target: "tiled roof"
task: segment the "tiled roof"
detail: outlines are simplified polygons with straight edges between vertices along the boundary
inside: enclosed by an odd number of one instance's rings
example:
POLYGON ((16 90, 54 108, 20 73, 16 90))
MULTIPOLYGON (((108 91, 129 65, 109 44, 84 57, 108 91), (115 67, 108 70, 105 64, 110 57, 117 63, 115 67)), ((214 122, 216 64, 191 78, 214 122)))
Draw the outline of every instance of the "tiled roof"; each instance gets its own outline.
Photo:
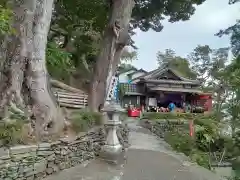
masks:
POLYGON ((148 72, 142 69, 140 69, 136 71, 128 74, 128 76, 131 76, 136 73, 141 72, 147 73, 148 72))
POLYGON ((133 81, 138 79, 142 79, 144 77, 157 70, 158 69, 151 71, 146 73, 146 74, 133 79, 131 80, 133 81))
POLYGON ((137 68, 133 67, 126 69, 125 69, 121 67, 119 67, 117 71, 118 71, 118 74, 126 73, 126 72, 134 70, 134 71, 138 71, 137 68))
MULTIPOLYGON (((201 83, 197 80, 192 80, 182 76, 180 73, 172 68, 171 68, 166 65, 165 65, 162 67, 149 72, 146 74, 137 78, 136 78, 132 80, 141 79, 148 80, 152 79, 151 80, 155 78, 160 75, 169 70, 170 71, 176 76, 179 77, 180 81, 184 81, 191 82, 191 84, 199 84, 201 83)), ((169 82, 172 80, 166 80, 169 82)))
POLYGON ((165 79, 167 80, 162 79, 158 80, 153 79, 149 79, 147 80, 143 80, 144 82, 155 83, 159 83, 174 84, 183 84, 190 85, 194 85, 199 83, 198 81, 190 80, 184 80, 186 81, 180 80, 173 80, 165 79))
POLYGON ((179 88, 173 88, 159 87, 153 87, 149 89, 151 90, 166 91, 177 92, 181 92, 196 93, 202 93, 202 91, 198 89, 193 89, 179 88))

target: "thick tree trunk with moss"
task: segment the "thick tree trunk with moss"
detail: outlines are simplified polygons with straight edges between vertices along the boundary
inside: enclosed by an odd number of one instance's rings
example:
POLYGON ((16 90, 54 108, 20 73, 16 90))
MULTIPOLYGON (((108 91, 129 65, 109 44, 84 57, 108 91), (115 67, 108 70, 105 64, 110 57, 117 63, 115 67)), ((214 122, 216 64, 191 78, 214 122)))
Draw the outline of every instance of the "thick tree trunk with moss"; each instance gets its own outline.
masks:
POLYGON ((49 31, 52 13, 53 5, 53 0, 38 0, 34 16, 33 35, 33 47, 34 47, 32 56, 28 63, 27 72, 27 82, 30 90, 30 94, 32 106, 32 112, 36 120, 36 135, 41 138, 46 133, 55 134, 59 133, 62 129, 64 125, 64 120, 56 104, 53 100, 54 96, 53 96, 49 86, 49 80, 47 75, 46 62, 46 54, 47 36, 49 31))
POLYGON ((53 0, 31 0, 17 1, 14 1, 14 7, 15 19, 14 26, 17 32, 8 39, 7 56, 3 66, 5 66, 0 84, 1 84, 0 90, 1 94, 0 101, 1 115, 7 116, 8 108, 12 103, 17 105, 17 107, 30 110, 30 115, 33 120, 35 128, 35 135, 37 139, 41 140, 43 137, 57 134, 63 129, 64 121, 57 106, 53 99, 55 97, 51 94, 47 72, 45 59, 45 55, 47 40, 47 36, 49 29, 52 14, 53 0))
POLYGON ((7 44, 6 49, 6 59, 4 60, 3 67, 1 74, 0 90, 1 94, 0 103, 0 107, 2 111, 1 114, 3 116, 7 116, 8 108, 12 102, 21 108, 24 108, 24 104, 23 99, 22 92, 21 92, 24 79, 24 73, 26 69, 26 62, 28 61, 28 57, 30 53, 31 49, 29 49, 28 41, 32 38, 32 23, 36 4, 36 0, 25 0, 21 2, 19 1, 13 1, 13 5, 14 17, 15 21, 13 23, 13 27, 15 31, 15 34, 10 36, 6 37, 7 44))
POLYGON ((126 44, 126 42, 119 42, 119 35, 123 32, 127 33, 126 29, 128 29, 129 23, 134 5, 134 0, 112 0, 110 19, 107 27, 105 31, 102 44, 99 55, 97 59, 96 65, 94 71, 94 73, 90 88, 89 98, 89 102, 88 104, 91 110, 97 111, 102 103, 103 105, 106 98, 107 88, 112 75, 113 75, 113 63, 116 59, 114 57, 117 50, 122 49, 126 44))

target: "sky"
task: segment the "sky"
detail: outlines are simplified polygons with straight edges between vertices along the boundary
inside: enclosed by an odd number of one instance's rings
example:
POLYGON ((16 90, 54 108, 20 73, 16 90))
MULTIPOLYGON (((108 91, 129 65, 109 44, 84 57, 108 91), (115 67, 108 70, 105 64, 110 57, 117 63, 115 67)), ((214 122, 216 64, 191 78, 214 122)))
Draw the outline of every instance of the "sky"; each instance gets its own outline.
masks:
POLYGON ((161 32, 155 32, 151 30, 147 32, 143 32, 139 30, 136 31, 136 34, 133 38, 137 47, 138 59, 132 62, 133 65, 138 68, 142 68, 148 71, 152 70, 157 68, 156 55, 158 51, 163 51, 169 48, 174 50, 177 53, 175 54, 180 56, 185 57, 192 52, 194 48, 198 45, 208 45, 214 49, 229 46, 229 37, 225 36, 220 38, 213 35, 221 29, 226 28, 232 25, 236 22, 236 19, 240 19, 240 3, 233 5, 228 5, 228 0, 206 0, 206 2, 201 5, 196 7, 195 14, 187 21, 183 21, 175 23, 163 22, 164 28, 161 32))

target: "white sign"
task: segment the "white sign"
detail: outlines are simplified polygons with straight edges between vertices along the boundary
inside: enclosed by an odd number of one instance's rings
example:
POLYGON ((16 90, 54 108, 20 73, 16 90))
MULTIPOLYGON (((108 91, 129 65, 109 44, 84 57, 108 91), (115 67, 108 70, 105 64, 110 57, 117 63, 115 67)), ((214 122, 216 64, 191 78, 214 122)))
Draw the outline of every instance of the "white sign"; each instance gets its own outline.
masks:
POLYGON ((149 106, 157 106, 157 102, 156 98, 149 98, 149 104, 148 102, 149 106))

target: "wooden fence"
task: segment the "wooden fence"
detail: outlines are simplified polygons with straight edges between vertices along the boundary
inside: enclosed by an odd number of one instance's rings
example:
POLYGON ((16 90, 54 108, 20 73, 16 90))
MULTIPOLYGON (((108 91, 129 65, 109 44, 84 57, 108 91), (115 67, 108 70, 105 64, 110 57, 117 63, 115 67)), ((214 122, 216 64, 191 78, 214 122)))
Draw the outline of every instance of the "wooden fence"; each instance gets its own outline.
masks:
POLYGON ((53 92, 56 97, 57 101, 61 108, 62 107, 79 109, 86 108, 88 104, 88 95, 82 91, 78 89, 71 87, 61 82, 54 80, 54 82, 51 82, 53 92))

